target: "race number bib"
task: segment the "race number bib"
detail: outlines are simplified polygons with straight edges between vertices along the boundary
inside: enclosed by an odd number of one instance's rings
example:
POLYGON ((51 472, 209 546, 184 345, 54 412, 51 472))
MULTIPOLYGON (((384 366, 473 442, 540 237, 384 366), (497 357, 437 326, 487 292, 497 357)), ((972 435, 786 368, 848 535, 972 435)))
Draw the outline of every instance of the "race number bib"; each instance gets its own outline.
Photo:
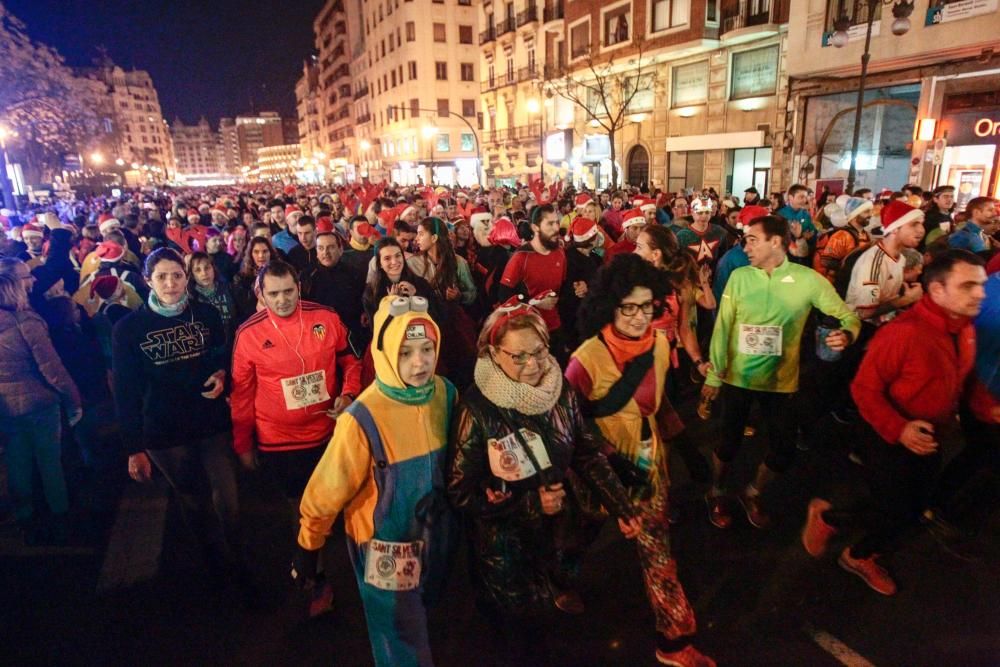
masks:
POLYGON ((298 376, 287 378, 282 378, 281 382, 286 408, 290 410, 300 409, 329 400, 330 398, 326 385, 325 370, 319 370, 298 376))
MULTIPOLYGON (((489 439, 487 444, 490 466, 494 475, 505 481, 517 481, 529 478, 539 472, 515 435, 511 433, 501 439, 489 439)), ((552 466, 541 436, 525 428, 520 428, 520 434, 543 470, 552 466)))
POLYGON ((765 356, 782 356, 782 326, 739 324, 739 350, 741 354, 765 356))
POLYGON ((374 538, 369 541, 365 569, 365 582, 379 589, 390 591, 404 591, 416 589, 419 585, 421 572, 421 555, 423 547, 422 541, 400 543, 383 541, 374 538))

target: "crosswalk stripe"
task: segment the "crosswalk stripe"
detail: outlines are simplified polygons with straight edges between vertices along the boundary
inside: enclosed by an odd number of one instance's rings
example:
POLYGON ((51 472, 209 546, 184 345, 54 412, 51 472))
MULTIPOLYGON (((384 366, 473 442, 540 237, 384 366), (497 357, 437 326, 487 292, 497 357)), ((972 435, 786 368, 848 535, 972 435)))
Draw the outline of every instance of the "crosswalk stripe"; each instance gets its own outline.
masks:
POLYGON ((162 550, 168 500, 167 491, 159 483, 145 484, 129 484, 125 489, 110 538, 97 585, 97 592, 102 593, 150 579, 157 574, 162 550))

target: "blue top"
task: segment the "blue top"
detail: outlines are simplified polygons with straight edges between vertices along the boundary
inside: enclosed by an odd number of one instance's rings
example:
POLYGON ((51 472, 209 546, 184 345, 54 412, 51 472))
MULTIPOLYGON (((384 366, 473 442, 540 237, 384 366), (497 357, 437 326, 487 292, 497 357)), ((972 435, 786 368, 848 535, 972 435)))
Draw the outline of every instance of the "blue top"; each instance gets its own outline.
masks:
POLYGON ((298 245, 298 241, 296 237, 289 233, 287 229, 284 229, 272 237, 272 245, 286 255, 291 251, 291 249, 298 245))
POLYGON ((986 241, 982 232, 982 228, 975 223, 969 220, 959 229, 949 236, 948 243, 951 248, 965 249, 975 253, 984 252, 987 248, 986 241))
POLYGON ((723 256, 719 261, 715 270, 715 276, 713 284, 713 292, 717 302, 720 302, 727 283, 732 272, 738 268, 751 265, 742 244, 736 244, 728 251, 723 256))
MULTIPOLYGON (((793 209, 790 205, 786 205, 778 210, 777 214, 783 217, 790 222, 797 222, 801 223, 803 232, 818 232, 807 209, 793 209)), ((813 236, 809 243, 815 243, 815 236, 813 236)))
POLYGON ((984 384, 995 399, 1000 400, 1000 273, 994 273, 986 282, 986 297, 982 304, 980 313, 975 320, 977 350, 976 351, 976 376, 984 384))

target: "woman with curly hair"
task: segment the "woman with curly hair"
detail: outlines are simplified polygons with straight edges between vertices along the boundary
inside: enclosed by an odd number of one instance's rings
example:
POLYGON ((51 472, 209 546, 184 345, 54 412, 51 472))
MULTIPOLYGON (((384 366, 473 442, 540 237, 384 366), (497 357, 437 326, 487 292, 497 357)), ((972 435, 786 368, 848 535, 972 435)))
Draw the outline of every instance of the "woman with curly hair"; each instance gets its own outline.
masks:
POLYGON ((256 278, 260 269, 277 256, 269 240, 265 237, 253 236, 248 242, 240 269, 232 282, 232 295, 235 303, 237 327, 257 311, 258 298, 255 289, 256 278))
POLYGON ((656 658, 662 665, 713 667, 715 663, 692 646, 696 630, 695 614, 678 579, 676 563, 670 554, 667 490, 669 486, 666 441, 672 409, 664 398, 665 379, 670 365, 670 350, 665 333, 653 329, 652 322, 662 314, 662 304, 669 290, 664 274, 634 254, 618 256, 600 270, 581 307, 580 332, 585 341, 573 354, 565 374, 568 381, 584 399, 584 411, 593 419, 609 449, 607 458, 631 491, 632 502, 640 520, 641 529, 637 543, 647 594, 656 620, 656 658))

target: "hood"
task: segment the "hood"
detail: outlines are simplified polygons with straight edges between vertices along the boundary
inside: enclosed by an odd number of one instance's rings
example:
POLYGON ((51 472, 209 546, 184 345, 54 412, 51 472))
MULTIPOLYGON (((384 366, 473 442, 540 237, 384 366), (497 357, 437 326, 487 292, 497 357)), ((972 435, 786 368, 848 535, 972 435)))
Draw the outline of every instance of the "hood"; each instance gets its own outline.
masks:
POLYGON ((374 317, 373 338, 371 348, 376 376, 383 384, 396 389, 406 389, 407 385, 400 378, 398 367, 398 358, 400 349, 411 326, 422 326, 432 328, 429 337, 434 337, 436 354, 440 356, 440 329, 427 312, 408 311, 400 315, 394 316, 390 314, 390 307, 396 297, 386 296, 382 300, 374 317))

